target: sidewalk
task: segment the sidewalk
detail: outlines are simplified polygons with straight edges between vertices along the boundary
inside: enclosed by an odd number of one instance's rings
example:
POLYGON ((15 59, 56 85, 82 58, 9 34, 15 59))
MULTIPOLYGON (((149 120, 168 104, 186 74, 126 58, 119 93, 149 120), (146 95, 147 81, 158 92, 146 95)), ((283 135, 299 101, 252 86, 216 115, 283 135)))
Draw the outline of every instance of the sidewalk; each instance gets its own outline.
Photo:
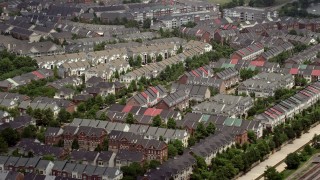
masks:
MULTIPOLYGON (((320 130, 320 124, 315 127, 309 130, 309 133, 303 134, 302 135, 299 139, 294 140, 292 144, 288 144, 285 146, 279 151, 270 156, 268 159, 262 162, 252 169, 247 173, 239 178, 237 179, 242 180, 254 180, 258 178, 259 176, 263 174, 266 169, 266 166, 274 166, 281 161, 285 159, 288 154, 294 152, 311 140, 314 136, 314 134, 319 134, 320 130)), ((283 169, 283 164, 280 164, 280 167, 276 169, 283 169)))

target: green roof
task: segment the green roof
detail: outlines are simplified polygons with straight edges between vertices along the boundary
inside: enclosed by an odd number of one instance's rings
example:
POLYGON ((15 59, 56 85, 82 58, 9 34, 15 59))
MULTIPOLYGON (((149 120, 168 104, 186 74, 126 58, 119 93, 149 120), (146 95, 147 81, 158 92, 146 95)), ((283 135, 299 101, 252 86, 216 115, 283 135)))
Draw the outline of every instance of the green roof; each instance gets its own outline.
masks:
POLYGON ((224 121, 223 125, 230 126, 235 126, 240 127, 242 123, 242 119, 231 118, 228 118, 224 121))
POLYGON ((8 78, 7 81, 8 81, 16 86, 20 85, 12 79, 10 78, 8 78))
POLYGON ((306 69, 307 67, 307 65, 299 65, 299 69, 306 69))
POLYGON ((255 70, 256 66, 249 65, 247 68, 247 69, 254 70, 255 70))
POLYGON ((210 115, 202 115, 201 120, 200 118, 200 122, 207 122, 210 117, 210 115))
POLYGON ((234 64, 223 63, 221 67, 221 68, 225 68, 234 67, 236 65, 234 64))

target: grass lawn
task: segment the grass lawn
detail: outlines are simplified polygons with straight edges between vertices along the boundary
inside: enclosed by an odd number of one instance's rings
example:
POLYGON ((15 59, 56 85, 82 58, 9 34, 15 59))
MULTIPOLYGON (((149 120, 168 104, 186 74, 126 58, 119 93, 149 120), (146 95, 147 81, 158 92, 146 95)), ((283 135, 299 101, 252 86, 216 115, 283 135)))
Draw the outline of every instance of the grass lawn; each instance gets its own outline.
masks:
MULTIPOLYGON (((208 0, 208 1, 216 4, 220 4, 220 5, 233 1, 231 0, 208 0)), ((291 2, 291 0, 276 0, 275 5, 278 5, 286 3, 291 2)), ((246 0, 246 3, 250 2, 248 1, 250 0, 246 0)))
POLYGON ((220 5, 233 1, 231 0, 210 0, 208 1, 216 4, 220 4, 220 5))

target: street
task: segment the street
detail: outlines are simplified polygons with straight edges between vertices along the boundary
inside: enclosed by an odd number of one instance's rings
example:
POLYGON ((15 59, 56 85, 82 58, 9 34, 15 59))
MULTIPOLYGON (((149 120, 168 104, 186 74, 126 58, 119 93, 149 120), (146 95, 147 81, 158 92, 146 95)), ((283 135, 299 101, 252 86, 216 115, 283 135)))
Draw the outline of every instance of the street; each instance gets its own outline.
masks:
MULTIPOLYGON (((310 129, 309 133, 304 134, 298 139, 294 140, 292 144, 288 144, 285 146, 279 151, 273 154, 266 160, 262 162, 252 169, 247 173, 239 178, 237 179, 242 180, 252 180, 256 179, 261 175, 263 174, 266 169, 266 166, 274 166, 278 163, 286 158, 287 154, 291 153, 297 150, 311 140, 314 136, 314 134, 319 134, 320 130, 320 125, 317 125, 317 126, 311 129, 310 129)), ((281 164, 280 168, 276 168, 279 170, 284 170, 285 166, 284 164, 281 164)))

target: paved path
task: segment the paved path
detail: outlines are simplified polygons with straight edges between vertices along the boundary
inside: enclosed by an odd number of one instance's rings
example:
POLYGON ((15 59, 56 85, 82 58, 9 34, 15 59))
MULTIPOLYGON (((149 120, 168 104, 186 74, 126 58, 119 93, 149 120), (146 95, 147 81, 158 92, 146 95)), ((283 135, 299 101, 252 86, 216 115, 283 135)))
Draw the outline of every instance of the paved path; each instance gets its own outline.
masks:
MULTIPOLYGON (((314 136, 314 134, 319 134, 320 132, 320 124, 315 127, 311 129, 310 129, 309 133, 303 134, 300 138, 293 141, 293 144, 288 144, 285 146, 279 151, 270 156, 268 159, 262 162, 252 169, 247 173, 239 178, 237 179, 242 180, 252 180, 256 179, 261 175, 263 174, 266 168, 266 166, 274 166, 278 163, 286 158, 287 154, 291 153, 297 150, 311 140, 314 136)), ((281 163, 279 168, 276 168, 282 170, 285 166, 281 163)))

